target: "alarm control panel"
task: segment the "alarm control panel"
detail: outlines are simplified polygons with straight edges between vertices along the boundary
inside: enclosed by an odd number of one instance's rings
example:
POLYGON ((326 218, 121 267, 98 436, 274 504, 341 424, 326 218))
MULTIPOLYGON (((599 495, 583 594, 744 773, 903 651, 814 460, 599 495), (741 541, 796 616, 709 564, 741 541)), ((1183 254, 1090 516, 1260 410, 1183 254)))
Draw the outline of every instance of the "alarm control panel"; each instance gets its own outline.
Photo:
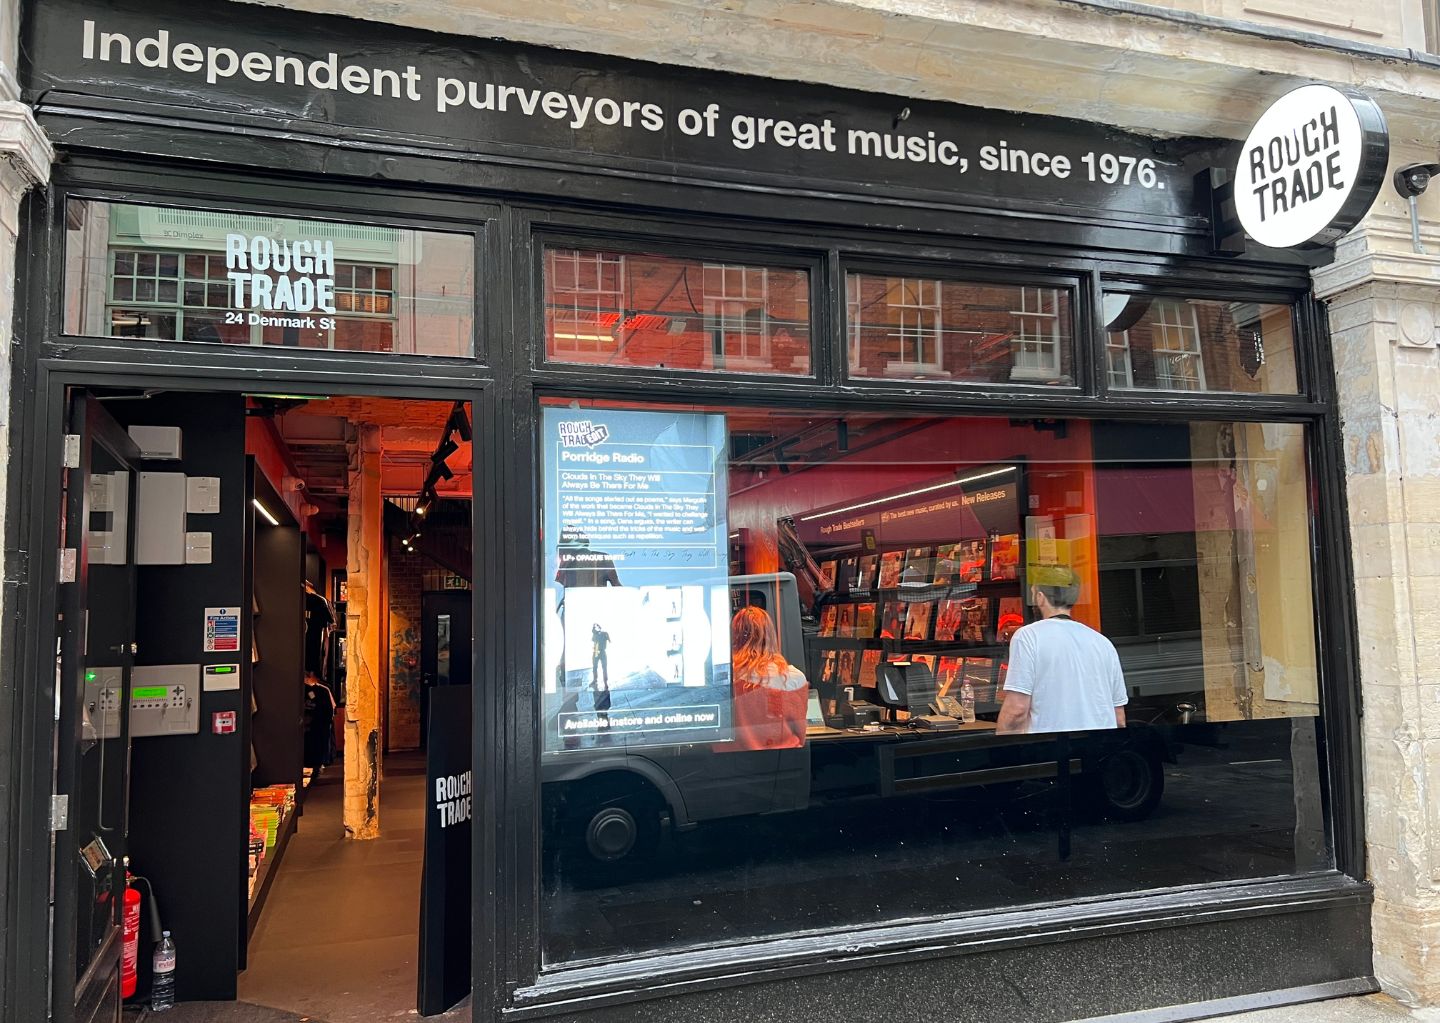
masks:
MULTIPOLYGON (((200 664, 178 665, 138 666, 133 668, 130 705, 130 737, 136 738, 199 733, 200 664)), ((117 738, 120 733, 120 694, 122 690, 121 669, 104 667, 87 669, 85 702, 87 734, 100 738, 117 738)))

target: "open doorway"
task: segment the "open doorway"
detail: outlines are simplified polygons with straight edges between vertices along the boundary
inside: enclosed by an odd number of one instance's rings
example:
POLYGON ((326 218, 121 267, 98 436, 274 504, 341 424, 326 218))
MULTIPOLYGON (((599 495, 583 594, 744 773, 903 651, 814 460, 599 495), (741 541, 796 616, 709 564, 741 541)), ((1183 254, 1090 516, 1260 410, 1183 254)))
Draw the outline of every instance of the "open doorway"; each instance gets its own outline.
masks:
POLYGON ((75 791, 94 774, 93 827, 78 827, 72 841, 91 882, 70 906, 76 916, 77 1018, 83 978, 114 974, 127 1005, 147 1006, 153 992, 151 954, 163 928, 177 945, 174 1021, 242 1021, 303 1018, 348 1023, 449 1007, 416 987, 446 953, 443 927, 422 918, 422 874, 453 873, 431 831, 433 777, 469 779, 469 714, 426 712, 437 688, 468 691, 473 653, 470 607, 473 477, 470 408, 468 402, 95 388, 72 395, 71 425, 93 454, 67 476, 67 535, 81 538, 79 602, 111 608, 78 607, 68 621, 104 619, 104 652, 62 629, 68 719, 76 725, 75 791), (138 928, 101 926, 121 913, 94 913, 100 905, 140 906, 138 928))

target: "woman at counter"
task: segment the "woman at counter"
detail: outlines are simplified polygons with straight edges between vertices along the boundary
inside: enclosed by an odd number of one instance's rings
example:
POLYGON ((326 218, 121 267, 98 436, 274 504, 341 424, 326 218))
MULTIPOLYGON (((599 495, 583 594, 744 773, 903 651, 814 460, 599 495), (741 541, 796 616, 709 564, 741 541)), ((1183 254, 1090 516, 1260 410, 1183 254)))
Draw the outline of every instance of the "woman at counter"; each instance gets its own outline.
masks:
POLYGON ((799 747, 805 743, 808 682, 803 672, 788 663, 781 654, 776 629, 770 616, 763 608, 748 606, 736 613, 731 624, 732 704, 734 740, 723 748, 733 750, 761 750, 799 747))

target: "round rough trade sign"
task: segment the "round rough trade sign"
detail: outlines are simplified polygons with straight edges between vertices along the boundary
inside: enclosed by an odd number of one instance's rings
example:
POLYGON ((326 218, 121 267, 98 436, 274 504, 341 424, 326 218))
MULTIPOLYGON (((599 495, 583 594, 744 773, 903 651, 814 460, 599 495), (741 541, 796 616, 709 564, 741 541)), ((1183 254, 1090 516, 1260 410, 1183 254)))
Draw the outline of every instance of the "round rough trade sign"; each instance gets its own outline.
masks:
POLYGON ((1315 84, 1299 87, 1279 98, 1258 120, 1243 145, 1235 177, 1235 205, 1241 223, 1254 242, 1273 248, 1313 247, 1333 244, 1367 213, 1384 181, 1390 146, 1385 118, 1377 103, 1355 90, 1315 84))

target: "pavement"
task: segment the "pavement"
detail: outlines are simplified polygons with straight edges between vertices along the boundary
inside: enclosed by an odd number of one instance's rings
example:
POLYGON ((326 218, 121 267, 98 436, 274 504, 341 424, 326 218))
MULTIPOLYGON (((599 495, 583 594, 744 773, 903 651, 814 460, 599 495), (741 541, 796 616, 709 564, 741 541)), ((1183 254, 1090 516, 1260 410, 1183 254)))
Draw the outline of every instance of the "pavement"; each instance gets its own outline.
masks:
POLYGON ((1212 1018, 1211 1023, 1440 1023, 1440 1009, 1411 1010, 1388 996, 1382 994, 1365 997, 1339 999, 1325 1002, 1309 1003, 1212 1018))

